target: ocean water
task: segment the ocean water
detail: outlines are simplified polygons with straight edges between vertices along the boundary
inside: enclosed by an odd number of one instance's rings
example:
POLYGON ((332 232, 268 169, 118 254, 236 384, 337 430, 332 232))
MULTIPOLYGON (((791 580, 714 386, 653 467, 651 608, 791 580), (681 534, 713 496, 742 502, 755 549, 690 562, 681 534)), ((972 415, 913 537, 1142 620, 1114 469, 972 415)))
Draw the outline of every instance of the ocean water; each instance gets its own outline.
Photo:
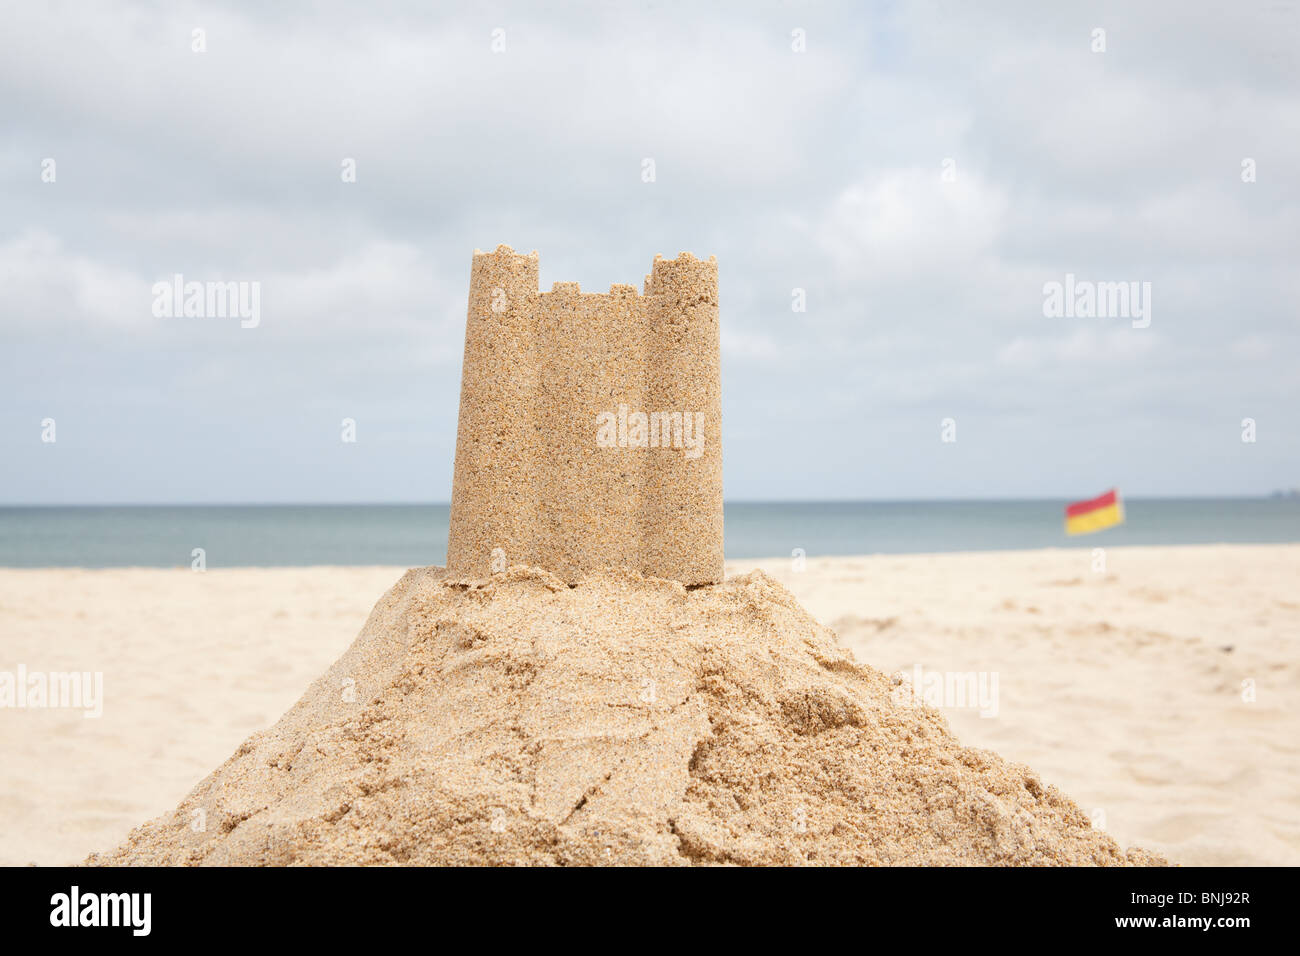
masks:
MULTIPOLYGON (((203 548, 206 566, 385 565, 418 566, 444 562, 449 510, 447 505, 266 506, 0 507, 0 567, 190 567, 194 549, 203 548)), ((1126 499, 1126 524, 1092 535, 1070 538, 1063 531, 1064 500, 911 502, 730 503, 725 511, 725 545, 728 558, 787 557, 798 547, 811 557, 820 555, 964 551, 1097 546, 1300 542, 1300 497, 1243 499, 1126 499)))

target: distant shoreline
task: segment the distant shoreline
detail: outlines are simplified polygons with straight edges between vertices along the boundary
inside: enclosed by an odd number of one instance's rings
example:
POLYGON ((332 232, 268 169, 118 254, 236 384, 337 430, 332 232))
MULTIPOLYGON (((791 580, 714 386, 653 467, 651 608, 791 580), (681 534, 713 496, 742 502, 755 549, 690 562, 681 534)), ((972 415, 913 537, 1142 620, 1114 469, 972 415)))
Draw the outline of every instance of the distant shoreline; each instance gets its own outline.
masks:
MULTIPOLYGON (((1081 546, 1050 547, 1019 549, 1012 548, 959 551, 909 552, 881 552, 854 554, 805 554, 805 564, 833 566, 840 563, 868 562, 895 559, 944 561, 995 557, 1012 559, 1087 550, 1081 546)), ((334 564, 209 566, 203 573, 289 572, 385 572, 400 575, 414 568, 444 566, 399 564, 334 564)), ((1207 550, 1238 550, 1254 552, 1263 549, 1300 549, 1300 541, 1288 542, 1214 542, 1160 545, 1129 544, 1104 546, 1104 551, 1125 554, 1145 554, 1162 551, 1185 553, 1207 550)), ((196 573, 189 566, 177 566, 126 565, 85 566, 63 565, 39 566, 0 566, 0 573, 35 574, 49 573, 174 572, 196 573)), ((795 559, 788 555, 767 555, 759 557, 726 557, 726 573, 728 577, 759 567, 791 564, 795 559)))
MULTIPOLYGON (((0 503, 0 511, 38 509, 177 509, 302 508, 450 508, 449 501, 347 502, 332 501, 312 502, 285 501, 217 502, 180 502, 20 502, 0 503)), ((928 505, 961 504, 1063 503, 1078 499, 1083 491, 1073 495, 1060 495, 1017 497, 906 498, 836 498, 796 499, 754 498, 726 499, 723 506, 928 505)), ((1276 490, 1246 495, 1124 495, 1125 501, 1142 502, 1213 502, 1217 501, 1300 500, 1300 488, 1276 490)))
MULTIPOLYGON (((431 566, 445 563, 450 509, 445 505, 152 505, 0 507, 0 567, 282 567, 431 566)), ((915 554, 1207 544, 1300 543, 1300 498, 1271 498, 1125 499, 1126 523, 1094 534, 1069 537, 1064 529, 1064 500, 728 503, 724 507, 725 554, 732 559, 806 555, 915 554)), ((510 562, 527 556, 505 555, 510 562)))

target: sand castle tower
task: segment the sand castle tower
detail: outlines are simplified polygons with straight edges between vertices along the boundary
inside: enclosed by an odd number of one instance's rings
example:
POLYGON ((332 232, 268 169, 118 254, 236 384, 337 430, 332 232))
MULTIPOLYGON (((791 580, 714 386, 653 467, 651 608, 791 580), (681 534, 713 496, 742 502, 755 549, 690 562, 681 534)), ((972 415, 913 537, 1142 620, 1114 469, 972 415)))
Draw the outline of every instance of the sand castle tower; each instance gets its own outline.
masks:
POLYGON ((640 295, 633 285, 613 285, 607 294, 583 293, 576 282, 556 282, 550 292, 540 293, 538 253, 518 254, 504 244, 491 253, 475 252, 472 263, 447 561, 451 572, 479 578, 514 564, 538 565, 573 583, 590 570, 620 566, 694 585, 723 579, 723 514, 720 429, 721 420, 717 264, 683 253, 670 261, 657 256, 640 295))

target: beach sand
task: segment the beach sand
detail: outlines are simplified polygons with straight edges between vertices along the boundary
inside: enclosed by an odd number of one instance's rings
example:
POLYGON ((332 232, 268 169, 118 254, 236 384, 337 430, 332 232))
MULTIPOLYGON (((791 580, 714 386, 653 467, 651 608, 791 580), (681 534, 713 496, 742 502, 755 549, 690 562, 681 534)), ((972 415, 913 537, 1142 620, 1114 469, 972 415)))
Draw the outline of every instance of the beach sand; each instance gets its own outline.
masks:
POLYGON ((305 568, 212 569, 199 573, 184 569, 33 570, 0 568, 0 670, 13 671, 20 662, 30 671, 103 671, 103 717, 88 719, 75 710, 0 710, 0 864, 70 864, 119 842, 136 825, 175 804, 250 734, 273 723, 355 638, 376 600, 405 572, 404 568, 305 568))
POLYGON ((1107 548, 1105 573, 1093 571, 1091 549, 808 559, 804 572, 793 572, 791 562, 733 562, 729 574, 760 564, 781 581, 864 662, 888 672, 995 672, 999 676, 997 717, 984 718, 972 707, 943 710, 959 740, 1033 767, 1044 780, 1061 788, 1125 847, 1136 844, 1184 865, 1300 865, 1300 620, 1300 545, 1107 548), (1246 681, 1253 682, 1254 703, 1243 699, 1246 681))
MULTIPOLYGON (((997 675, 996 717, 963 706, 942 711, 960 741, 1030 766, 1047 784, 1057 786, 1124 846, 1138 845, 1184 864, 1300 864, 1300 757, 1297 753, 1300 668, 1294 648, 1300 617, 1300 545, 1108 549, 1106 571, 1095 572, 1090 550, 811 559, 797 572, 789 560, 728 563, 728 575, 760 567, 777 579, 862 662, 890 674, 969 672, 997 675), (1243 681, 1253 682, 1254 701, 1243 700, 1243 681)), ((185 570, 0 570, 0 669, 104 671, 104 713, 96 720, 68 710, 0 710, 0 863, 70 863, 119 845, 131 828, 172 809, 250 735, 272 725, 354 640, 376 600, 406 571, 397 567, 185 570)))

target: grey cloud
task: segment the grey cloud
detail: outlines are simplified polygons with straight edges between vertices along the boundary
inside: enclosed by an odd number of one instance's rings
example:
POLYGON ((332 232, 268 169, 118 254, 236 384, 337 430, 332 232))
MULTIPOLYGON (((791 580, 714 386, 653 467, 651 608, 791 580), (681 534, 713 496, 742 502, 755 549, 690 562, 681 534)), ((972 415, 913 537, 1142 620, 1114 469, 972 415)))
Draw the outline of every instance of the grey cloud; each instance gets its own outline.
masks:
POLYGON ((470 251, 502 242, 542 252, 542 283, 576 279, 590 290, 642 279, 655 253, 717 254, 722 274, 727 495, 737 498, 1084 494, 1122 479, 1130 494, 1255 493, 1295 484, 1300 465, 1296 249, 1300 152, 1296 36, 1300 13, 1277 4, 1166 3, 641 4, 349 5, 31 4, 9 10, 0 44, 0 431, 6 454, 0 501, 447 499, 470 251), (265 319, 254 331, 212 319, 154 319, 148 309, 151 284, 178 272, 197 280, 259 280, 265 319), (1088 279, 1152 281, 1156 305, 1151 329, 1133 331, 1124 320, 1044 318, 1042 285, 1071 272, 1088 279), (1234 425, 1247 413, 1266 423, 1267 446, 1246 463, 1234 425), (356 417, 362 439, 341 458, 338 419, 356 417), (41 447, 38 424, 48 414, 59 418, 59 448, 41 447), (960 420, 958 448, 939 448, 938 420, 960 420), (1107 53, 1088 51, 1091 29, 1107 29, 1107 53), (1240 182, 1242 158, 1257 160, 1258 183, 1240 182), (42 158, 57 159, 57 183, 40 182, 42 158), (207 30, 207 53, 190 52, 192 28, 207 30), (343 158, 356 158, 358 182, 340 181, 343 158), (807 30, 807 53, 790 51, 793 28, 807 30), (643 158, 656 160, 657 182, 639 181, 643 158), (792 289, 806 290, 808 312, 791 312, 792 289), (490 51, 493 28, 505 28, 506 52, 490 51), (944 159, 955 161, 956 181, 940 178, 944 159))

